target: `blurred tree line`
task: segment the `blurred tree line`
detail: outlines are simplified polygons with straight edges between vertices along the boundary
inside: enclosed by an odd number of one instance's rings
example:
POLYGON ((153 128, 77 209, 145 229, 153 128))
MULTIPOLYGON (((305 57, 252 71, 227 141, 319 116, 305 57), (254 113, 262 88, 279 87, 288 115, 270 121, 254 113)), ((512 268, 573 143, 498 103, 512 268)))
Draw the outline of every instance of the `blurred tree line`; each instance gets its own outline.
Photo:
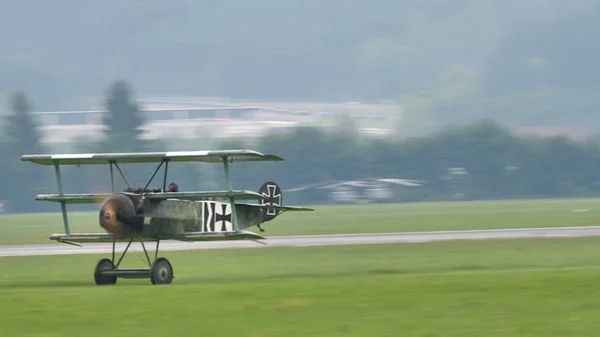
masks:
MULTIPOLYGON (((600 172, 596 169, 600 164, 600 142, 594 140, 576 141, 563 137, 519 137, 493 120, 481 120, 465 126, 449 127, 427 136, 409 138, 401 141, 385 140, 361 140, 352 135, 332 134, 310 128, 297 130, 287 135, 266 137, 255 147, 260 151, 280 154, 287 160, 280 163, 237 164, 236 185, 250 189, 269 178, 280 183, 284 189, 320 182, 374 178, 390 178, 411 179, 424 181, 423 187, 396 187, 396 201, 474 200, 479 199, 564 197, 594 196, 600 194, 600 172)), ((288 193, 286 197, 300 203, 326 202, 328 196, 315 188, 301 193, 288 193)))
MULTIPOLYGON (((372 178, 402 178, 425 181, 422 187, 397 187, 395 201, 545 197, 594 196, 600 194, 600 142, 594 139, 576 141, 563 137, 517 137, 506 128, 492 120, 481 120, 467 125, 446 127, 440 131, 424 136, 385 140, 369 140, 358 137, 351 120, 340 118, 340 125, 334 131, 308 127, 282 133, 268 135, 250 143, 240 140, 223 142, 216 145, 186 140, 170 145, 162 141, 145 141, 140 139, 139 126, 143 123, 130 86, 125 81, 117 81, 111 85, 106 93, 104 122, 107 127, 104 140, 96 143, 82 139, 76 146, 78 152, 112 152, 180 150, 219 148, 252 148, 262 152, 281 155, 286 161, 261 163, 236 163, 231 167, 235 188, 255 190, 266 180, 275 180, 284 190, 303 185, 330 181, 372 178)), ((23 154, 51 152, 40 140, 40 133, 31 114, 33 104, 24 93, 15 93, 9 98, 8 113, 3 118, 0 145, 3 163, 0 167, 0 200, 10 201, 5 207, 12 212, 31 211, 58 211, 55 204, 37 202, 33 199, 36 193, 56 193, 56 184, 53 168, 21 162, 18 157, 23 154)), ((225 188, 221 165, 180 163, 169 168, 170 179, 178 182, 181 190, 212 189, 225 188)), ((108 166, 69 166, 61 168, 67 193, 106 192, 110 190, 108 166)), ((284 194, 284 202, 307 204, 328 202, 328 195, 315 189, 284 194)), ((154 165, 123 166, 124 170, 136 187, 142 187, 153 172, 154 165)), ((117 177, 118 189, 126 188, 122 180, 117 177)))

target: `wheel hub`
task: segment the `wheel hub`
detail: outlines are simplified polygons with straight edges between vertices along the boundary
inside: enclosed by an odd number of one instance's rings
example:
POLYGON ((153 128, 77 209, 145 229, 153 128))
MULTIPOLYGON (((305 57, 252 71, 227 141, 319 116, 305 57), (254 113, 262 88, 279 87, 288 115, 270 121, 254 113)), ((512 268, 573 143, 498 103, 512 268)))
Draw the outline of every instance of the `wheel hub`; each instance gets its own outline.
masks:
POLYGON ((161 279, 162 280, 166 279, 166 278, 168 274, 168 273, 167 269, 163 266, 163 268, 162 266, 159 272, 159 275, 161 279))

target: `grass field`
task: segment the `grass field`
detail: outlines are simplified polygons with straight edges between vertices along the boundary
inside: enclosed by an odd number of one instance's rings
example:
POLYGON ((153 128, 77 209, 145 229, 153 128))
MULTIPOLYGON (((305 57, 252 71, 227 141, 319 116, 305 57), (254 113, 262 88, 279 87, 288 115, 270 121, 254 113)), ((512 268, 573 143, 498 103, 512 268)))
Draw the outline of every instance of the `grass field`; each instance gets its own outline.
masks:
MULTIPOLYGON (((2 273, 0 280, 0 332, 2 336, 287 336, 524 336, 533 337, 574 336, 597 336, 600 325, 597 318, 600 307, 598 281, 600 277, 600 238, 575 239, 499 240, 484 242, 442 242, 421 244, 221 250, 165 253, 174 265, 176 278, 170 286, 150 286, 148 280, 119 280, 116 286, 100 287, 93 285, 92 273, 95 263, 102 256, 90 255, 0 258, 2 273)), ((125 262, 131 266, 142 266, 141 254, 126 256, 125 262)))
MULTIPOLYGON (((600 199, 550 199, 548 200, 524 200, 461 202, 351 205, 329 206, 316 206, 316 212, 289 212, 264 225, 266 235, 286 235, 383 232, 505 228, 536 227, 578 226, 600 225, 600 199)), ((48 234, 64 232, 60 212, 50 214, 0 215, 0 244, 48 243, 48 234)), ((78 213, 68 213, 72 232, 103 232, 98 224, 96 212, 78 213)))

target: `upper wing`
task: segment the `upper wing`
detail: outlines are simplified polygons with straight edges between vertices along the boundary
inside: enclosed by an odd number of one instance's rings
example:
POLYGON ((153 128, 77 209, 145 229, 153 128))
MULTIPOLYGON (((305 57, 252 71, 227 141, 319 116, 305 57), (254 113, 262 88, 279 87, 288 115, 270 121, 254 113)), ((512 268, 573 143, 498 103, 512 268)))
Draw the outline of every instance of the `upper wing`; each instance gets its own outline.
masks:
POLYGON ((145 163, 160 162, 166 160, 173 162, 209 162, 213 163, 222 162, 223 158, 227 158, 234 161, 280 161, 284 159, 275 155, 265 154, 252 150, 241 149, 241 150, 190 151, 154 152, 122 153, 98 153, 76 154, 22 155, 21 160, 43 165, 74 165, 97 164, 109 164, 110 162, 125 163, 145 163))

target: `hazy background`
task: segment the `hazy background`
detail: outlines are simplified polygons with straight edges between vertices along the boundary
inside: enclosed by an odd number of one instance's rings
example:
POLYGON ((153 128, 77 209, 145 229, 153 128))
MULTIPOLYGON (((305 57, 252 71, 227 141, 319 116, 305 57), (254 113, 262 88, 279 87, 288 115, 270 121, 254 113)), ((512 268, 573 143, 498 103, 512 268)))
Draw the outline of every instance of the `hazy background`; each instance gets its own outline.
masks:
MULTIPOLYGON (((264 180, 275 179, 285 188, 350 179, 402 178, 423 181, 422 187, 391 186, 396 192, 390 201, 596 195, 598 191, 600 152, 595 136, 599 132, 600 76, 598 37, 600 33, 600 2, 589 0, 481 0, 277 1, 273 0, 157 1, 1 0, 0 5, 0 92, 3 102, 0 147, 6 161, 0 169, 0 197, 9 211, 52 209, 33 201, 33 195, 56 190, 52 169, 19 162, 20 154, 58 151, 62 149, 82 151, 123 151, 247 146, 281 155, 288 160, 284 163, 240 165, 233 170, 239 188, 257 189, 264 180), (257 139, 180 139, 160 137, 144 140, 131 130, 145 120, 134 113, 142 108, 132 103, 140 97, 220 97, 240 105, 256 104, 306 111, 313 124, 257 139), (101 141, 81 139, 64 145, 49 145, 39 138, 29 112, 91 109, 99 106, 110 111, 116 119, 103 121, 110 127, 101 141), (339 112, 330 128, 318 128, 322 123, 312 114, 326 107, 347 106, 347 102, 361 102, 352 113, 339 112), (392 130, 385 137, 371 138, 353 133, 362 127, 392 130), (309 101, 316 108, 297 107, 309 101), (104 100, 113 96, 112 109, 104 100)), ((72 193, 107 188, 107 168, 66 170, 72 193)), ((213 187, 213 178, 221 184, 220 166, 198 171, 183 165, 176 178, 183 190, 213 187)), ((286 202, 331 202, 330 195, 318 189, 286 194, 286 202)), ((144 175, 150 168, 131 169, 130 174, 144 175)))

